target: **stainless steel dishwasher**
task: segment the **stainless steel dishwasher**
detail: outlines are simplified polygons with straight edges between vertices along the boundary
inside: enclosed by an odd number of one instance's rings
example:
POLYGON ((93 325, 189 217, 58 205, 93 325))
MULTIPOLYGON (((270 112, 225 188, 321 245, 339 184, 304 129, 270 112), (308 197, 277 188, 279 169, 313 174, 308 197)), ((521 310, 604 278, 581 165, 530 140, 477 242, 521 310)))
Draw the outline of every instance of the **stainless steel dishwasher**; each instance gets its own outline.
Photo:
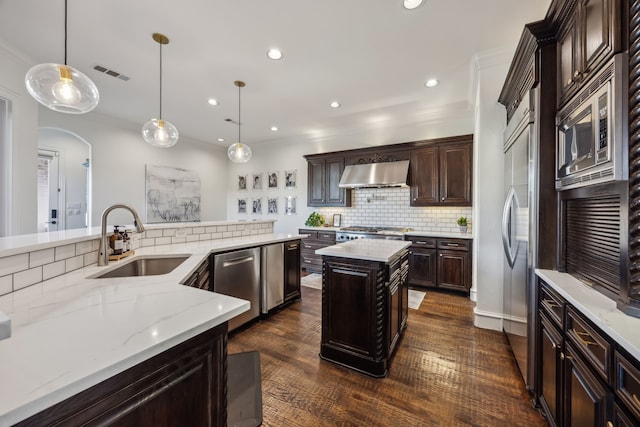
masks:
POLYGON ((250 301, 250 310, 230 320, 228 325, 229 332, 260 316, 260 248, 252 248, 215 255, 214 256, 213 287, 216 292, 250 301))
POLYGON ((261 251, 262 293, 262 313, 266 314, 273 308, 284 303, 284 243, 277 243, 263 246, 261 251))

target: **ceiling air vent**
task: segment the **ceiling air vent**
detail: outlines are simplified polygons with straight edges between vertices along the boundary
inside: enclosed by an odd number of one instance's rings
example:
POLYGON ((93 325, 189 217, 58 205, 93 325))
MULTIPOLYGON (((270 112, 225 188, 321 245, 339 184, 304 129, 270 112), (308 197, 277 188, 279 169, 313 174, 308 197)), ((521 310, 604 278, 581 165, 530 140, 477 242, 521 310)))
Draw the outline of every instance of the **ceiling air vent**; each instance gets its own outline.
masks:
POLYGON ((127 76, 115 71, 99 65, 95 65, 93 68, 98 71, 104 73, 121 80, 126 81, 130 80, 130 77, 127 76))

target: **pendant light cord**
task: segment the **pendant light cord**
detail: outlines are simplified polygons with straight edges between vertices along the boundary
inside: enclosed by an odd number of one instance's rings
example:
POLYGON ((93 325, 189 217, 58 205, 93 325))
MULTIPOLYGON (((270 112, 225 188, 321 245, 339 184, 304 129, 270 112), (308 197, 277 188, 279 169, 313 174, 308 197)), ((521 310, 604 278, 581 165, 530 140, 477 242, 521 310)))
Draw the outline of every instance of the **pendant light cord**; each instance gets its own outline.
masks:
POLYGON ((68 24, 67 25, 68 17, 68 11, 67 13, 68 5, 68 0, 65 0, 65 9, 64 30, 64 64, 67 65, 67 44, 68 32, 67 28, 68 24))
POLYGON ((159 93, 160 97, 159 103, 160 107, 159 119, 162 120, 162 43, 159 43, 160 47, 160 68, 159 66, 160 71, 159 75, 160 81, 160 89, 159 93))
POLYGON ((239 94, 238 95, 239 99, 238 106, 238 135, 239 133, 238 140, 239 145, 241 142, 241 97, 240 95, 241 87, 239 84, 238 87, 239 94))

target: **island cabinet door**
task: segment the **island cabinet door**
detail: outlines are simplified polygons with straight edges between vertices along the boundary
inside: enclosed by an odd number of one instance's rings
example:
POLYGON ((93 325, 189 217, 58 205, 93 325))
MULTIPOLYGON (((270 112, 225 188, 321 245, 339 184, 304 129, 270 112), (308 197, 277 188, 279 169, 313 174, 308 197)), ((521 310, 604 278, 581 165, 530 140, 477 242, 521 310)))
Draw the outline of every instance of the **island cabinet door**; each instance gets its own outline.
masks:
POLYGON ((355 260, 349 260, 349 264, 327 257, 324 261, 324 286, 323 290, 321 356, 326 359, 334 361, 374 375, 384 375, 387 368, 379 363, 387 356, 383 350, 386 339, 386 328, 383 323, 386 318, 386 291, 384 281, 384 271, 380 263, 355 260))
POLYGON ((224 323, 102 382, 17 424, 17 426, 70 426, 89 425, 112 426, 202 426, 206 427, 227 426, 227 388, 226 384, 227 324, 224 323))

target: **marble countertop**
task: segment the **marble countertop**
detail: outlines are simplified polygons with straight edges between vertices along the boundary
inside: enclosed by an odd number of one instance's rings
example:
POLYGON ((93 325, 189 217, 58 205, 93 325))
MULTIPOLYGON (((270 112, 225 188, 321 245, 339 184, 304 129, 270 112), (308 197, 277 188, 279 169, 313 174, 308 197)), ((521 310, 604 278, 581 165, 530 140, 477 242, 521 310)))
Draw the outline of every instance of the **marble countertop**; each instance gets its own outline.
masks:
POLYGON ((625 314, 616 308, 616 302, 580 281, 569 274, 551 270, 536 269, 536 274, 547 283, 578 310, 634 357, 640 361, 640 319, 625 314))
POLYGON ((168 274, 143 277, 90 279, 93 275, 111 270, 128 261, 111 262, 107 267, 90 266, 0 297, 0 310, 10 317, 12 324, 12 336, 0 342, 0 426, 11 425, 127 369, 248 310, 250 305, 248 301, 181 285, 210 253, 297 239, 303 236, 283 234, 261 235, 142 248, 130 259, 143 255, 190 254, 189 258, 168 274))
POLYGON ((405 233, 405 237, 423 237, 446 238, 469 239, 473 239, 473 235, 470 233, 456 233, 438 232, 416 231, 412 231, 405 233))
POLYGON ((396 253, 410 246, 412 242, 400 240, 370 239, 357 239, 319 249, 314 252, 320 255, 372 261, 388 262, 396 253))
MULTIPOLYGON (((101 227, 93 227, 91 228, 85 228, 39 233, 0 237, 0 257, 8 256, 29 251, 44 249, 58 245, 62 242, 68 244, 101 238, 101 227)), ((164 229, 169 228, 204 227, 243 224, 273 223, 275 220, 255 220, 253 221, 214 221, 150 224, 143 224, 146 230, 164 229)), ((113 225, 106 227, 110 234, 113 230, 113 225)), ((128 228, 136 229, 134 226, 125 225, 128 228)))

